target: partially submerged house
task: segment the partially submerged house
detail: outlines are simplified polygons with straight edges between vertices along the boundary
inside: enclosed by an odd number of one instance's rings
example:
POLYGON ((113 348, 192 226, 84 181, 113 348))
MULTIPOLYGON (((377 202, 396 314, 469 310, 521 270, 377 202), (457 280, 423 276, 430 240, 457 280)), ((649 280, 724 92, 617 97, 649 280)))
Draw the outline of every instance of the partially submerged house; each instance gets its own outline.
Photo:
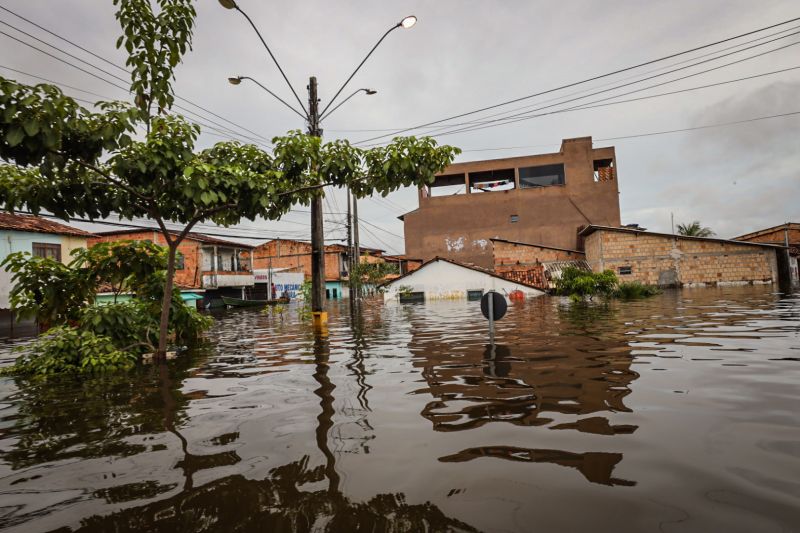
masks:
POLYGON ((735 238, 732 240, 782 245, 786 247, 789 259, 788 268, 792 286, 796 287, 800 286, 800 223, 787 222, 787 223, 759 230, 735 238))
POLYGON ((494 268, 495 272, 506 278, 527 283, 537 287, 548 288, 554 288, 554 282, 560 275, 561 270, 569 266, 573 266, 588 270, 589 268, 583 251, 513 241, 502 239, 491 239, 494 268))
POLYGON ((780 281, 779 264, 785 256, 785 247, 770 244, 711 238, 692 237, 646 231, 624 227, 614 227, 593 225, 584 229, 580 234, 585 240, 586 259, 593 271, 613 270, 621 281, 636 281, 644 284, 668 287, 687 287, 777 283, 780 281))
POLYGON ((544 294, 543 290, 529 283, 507 279, 492 271, 471 265, 463 264, 447 258, 434 258, 415 270, 409 272, 383 285, 385 301, 405 299, 419 301, 447 299, 479 300, 485 292, 492 290, 507 295, 514 291, 520 291, 527 297, 535 297, 544 294))
MULTIPOLYGON (((26 252, 38 257, 46 257, 65 263, 71 262, 71 252, 78 248, 86 248, 88 239, 93 235, 83 230, 37 216, 7 213, 0 213, 0 262, 9 255, 16 252, 26 252)), ((13 319, 10 309, 9 296, 12 286, 12 274, 0 268, 0 321, 5 325, 13 325, 13 319)))
POLYGON ((555 153, 452 164, 438 175, 433 183, 419 189, 419 208, 403 215, 407 255, 428 261, 436 257, 443 257, 488 268, 493 268, 492 238, 573 250, 583 250, 579 232, 588 225, 620 226, 620 218, 616 160, 614 147, 593 148, 591 137, 563 139, 560 151, 555 153))
MULTIPOLYGON (((200 306, 215 307, 223 305, 221 296, 240 298, 248 298, 255 283, 251 265, 251 246, 197 233, 190 233, 179 245, 175 277, 175 284, 185 295, 185 299, 202 300, 200 306), (198 299, 192 295, 198 295, 203 297, 198 299)), ((90 245, 100 242, 119 241, 148 241, 165 246, 164 236, 157 230, 130 229, 101 232, 90 240, 90 245)))

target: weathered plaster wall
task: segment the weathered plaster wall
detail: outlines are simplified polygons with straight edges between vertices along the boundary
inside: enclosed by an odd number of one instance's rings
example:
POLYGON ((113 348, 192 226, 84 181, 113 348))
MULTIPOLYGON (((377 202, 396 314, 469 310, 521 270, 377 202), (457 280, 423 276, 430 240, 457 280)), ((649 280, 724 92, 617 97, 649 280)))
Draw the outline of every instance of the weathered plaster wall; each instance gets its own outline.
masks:
MULTIPOLYGON (((21 252, 32 253, 34 243, 57 244, 61 246, 61 261, 66 264, 72 260, 71 252, 78 248, 85 248, 87 244, 87 237, 80 237, 45 233, 2 230, 0 234, 0 261, 12 253, 21 252)), ((9 294, 12 287, 11 274, 4 269, 0 269, 0 309, 9 309, 9 294)))
POLYGON ((493 290, 507 294, 515 290, 521 290, 528 297, 539 296, 544 292, 507 280, 501 279, 486 273, 455 265, 446 261, 436 261, 427 264, 412 273, 385 286, 384 299, 389 302, 398 298, 401 287, 410 287, 412 292, 424 292, 426 300, 447 299, 467 299, 467 291, 474 290, 493 290))
POLYGON ((479 172, 485 170, 527 167, 563 163, 565 172, 565 184, 545 187, 431 197, 420 194, 419 209, 404 215, 406 255, 427 260, 440 256, 489 268, 493 266, 491 238, 500 238, 514 241, 534 243, 563 248, 580 249, 581 243, 577 236, 578 229, 591 224, 619 226, 620 218, 617 180, 594 182, 593 160, 615 159, 613 148, 592 149, 591 138, 565 140, 560 153, 455 164, 447 168, 442 174, 479 172), (512 214, 518 217, 516 222, 511 222, 512 214))
POLYGON ((757 283, 771 283, 777 281, 777 262, 775 249, 764 247, 708 240, 688 239, 678 237, 604 230, 597 230, 586 237, 586 258, 594 271, 613 270, 621 281, 636 281, 650 285, 667 285, 672 283, 682 286, 691 286, 757 283), (620 274, 620 267, 631 267, 631 274, 620 274))

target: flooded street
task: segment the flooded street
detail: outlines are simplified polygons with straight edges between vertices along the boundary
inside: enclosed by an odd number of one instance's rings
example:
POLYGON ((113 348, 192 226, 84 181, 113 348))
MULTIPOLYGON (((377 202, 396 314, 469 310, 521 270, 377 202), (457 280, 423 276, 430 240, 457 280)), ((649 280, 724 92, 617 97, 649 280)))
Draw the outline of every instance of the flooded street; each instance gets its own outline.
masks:
POLYGON ((560 298, 544 297, 513 304, 497 328, 497 346, 487 347, 487 325, 476 302, 450 301, 403 305, 368 300, 358 321, 351 321, 347 303, 332 304, 328 338, 316 338, 291 305, 281 316, 240 309, 217 315, 208 345, 166 365, 105 378, 31 384, 0 377, 0 525, 9 531, 596 531, 796 531, 800 520, 800 296, 779 297, 771 286, 673 291, 642 301, 570 306, 560 298))

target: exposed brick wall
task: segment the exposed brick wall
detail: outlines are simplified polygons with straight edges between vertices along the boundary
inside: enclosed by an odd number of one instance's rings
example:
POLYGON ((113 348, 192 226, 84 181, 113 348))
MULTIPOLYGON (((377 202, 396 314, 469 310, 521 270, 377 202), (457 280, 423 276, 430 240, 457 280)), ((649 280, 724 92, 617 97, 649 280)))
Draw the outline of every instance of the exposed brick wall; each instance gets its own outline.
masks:
MULTIPOLYGON (((311 244, 306 242, 287 240, 273 240, 258 246, 254 251, 254 269, 277 268, 296 268, 305 274, 306 279, 311 279, 311 244)), ((340 258, 344 247, 332 246, 326 246, 325 259, 325 276, 328 281, 340 280, 341 262, 340 258)))
POLYGON ((725 242, 688 239, 679 237, 598 230, 586 237, 586 248, 587 260, 594 271, 613 270, 621 281, 638 281, 645 284, 656 285, 672 280, 680 285, 731 283, 777 282, 777 261, 774 249, 725 242), (632 272, 626 275, 619 272, 619 267, 630 267, 632 272))
POLYGON ((568 261, 584 259, 584 254, 579 252, 555 249, 526 244, 500 241, 492 241, 493 251, 494 270, 499 273, 513 271, 526 270, 526 267, 533 267, 544 262, 559 261, 568 261))
MULTIPOLYGON (((181 288, 202 288, 202 275, 201 268, 202 260, 201 243, 187 239, 178 246, 178 252, 184 256, 184 268, 175 272, 175 284, 181 288)), ((140 232, 93 237, 89 239, 88 246, 101 242, 126 241, 140 241, 147 240, 165 247, 166 243, 162 234, 156 231, 144 231, 140 232)))

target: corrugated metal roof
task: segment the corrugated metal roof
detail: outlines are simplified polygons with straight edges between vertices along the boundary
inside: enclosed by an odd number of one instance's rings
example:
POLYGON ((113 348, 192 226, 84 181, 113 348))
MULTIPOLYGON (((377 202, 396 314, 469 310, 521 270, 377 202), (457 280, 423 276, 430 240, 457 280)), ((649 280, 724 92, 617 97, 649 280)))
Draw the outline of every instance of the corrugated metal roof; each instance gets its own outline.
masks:
POLYGON ((0 229, 29 232, 54 234, 85 237, 91 237, 93 234, 83 230, 40 217, 36 216, 11 213, 0 213, 0 229))

